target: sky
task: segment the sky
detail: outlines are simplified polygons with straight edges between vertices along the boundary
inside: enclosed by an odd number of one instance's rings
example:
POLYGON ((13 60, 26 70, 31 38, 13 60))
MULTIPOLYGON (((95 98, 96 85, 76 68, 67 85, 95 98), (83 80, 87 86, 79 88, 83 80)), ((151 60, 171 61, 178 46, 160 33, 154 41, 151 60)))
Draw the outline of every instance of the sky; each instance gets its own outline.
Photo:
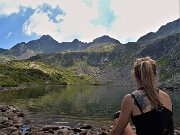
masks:
POLYGON ((53 38, 59 42, 70 42, 76 39, 85 42, 90 42, 94 39, 103 35, 107 35, 118 40, 122 43, 133 42, 137 41, 137 39, 146 34, 150 32, 156 32, 161 26, 173 21, 179 18, 180 7, 179 6, 179 0, 0 0, 0 48, 8 49, 20 42, 26 42, 40 38, 43 35, 49 35, 53 38))

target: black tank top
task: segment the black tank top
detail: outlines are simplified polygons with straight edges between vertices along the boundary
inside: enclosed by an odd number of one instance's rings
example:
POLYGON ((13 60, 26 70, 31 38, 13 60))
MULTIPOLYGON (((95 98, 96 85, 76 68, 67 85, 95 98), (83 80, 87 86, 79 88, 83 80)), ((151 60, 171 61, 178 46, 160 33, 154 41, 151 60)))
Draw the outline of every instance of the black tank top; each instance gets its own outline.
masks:
POLYGON ((159 110, 153 109, 151 111, 144 113, 143 112, 139 104, 133 94, 132 95, 136 103, 142 114, 135 116, 131 116, 132 121, 136 128, 136 134, 139 135, 173 135, 174 131, 173 120, 172 115, 173 117, 173 113, 170 110, 165 107, 164 106, 159 108, 159 110))

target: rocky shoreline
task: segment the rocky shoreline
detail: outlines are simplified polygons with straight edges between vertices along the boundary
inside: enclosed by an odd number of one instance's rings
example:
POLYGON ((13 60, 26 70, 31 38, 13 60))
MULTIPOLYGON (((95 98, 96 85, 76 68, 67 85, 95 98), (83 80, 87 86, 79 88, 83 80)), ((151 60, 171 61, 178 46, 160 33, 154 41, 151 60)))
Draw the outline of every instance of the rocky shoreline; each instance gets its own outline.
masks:
POLYGON ((26 88, 28 86, 24 85, 20 85, 18 86, 0 86, 0 91, 6 91, 17 90, 21 90, 26 88))
MULTIPOLYGON (((28 85, 20 85, 18 86, 0 86, 0 91, 6 91, 17 90, 21 90, 26 88, 30 86, 28 85)), ((170 86, 172 87, 160 86, 159 88, 165 91, 173 91, 180 92, 180 87, 174 87, 170 86)), ((117 85, 111 85, 114 86, 119 86, 117 85)), ((100 85, 102 84, 97 84, 100 85)), ((36 86, 38 85, 33 85, 36 86)))
POLYGON ((27 123, 24 116, 26 115, 20 109, 20 108, 13 105, 0 105, 0 135, 76 135, 74 134, 84 135, 88 134, 89 135, 108 135, 110 131, 111 130, 100 128, 94 128, 93 126, 86 124, 82 123, 78 124, 74 127, 66 126, 62 123, 61 124, 63 125, 33 125, 27 124, 27 123))
MULTIPOLYGON (((107 135, 109 134, 111 129, 106 129, 94 127, 91 125, 90 125, 83 123, 76 124, 75 127, 66 126, 62 124, 63 125, 33 125, 27 124, 27 123, 25 119, 25 114, 20 109, 20 108, 13 105, 0 105, 0 135, 107 135)), ((175 130, 175 135, 180 135, 180 130, 175 130)))

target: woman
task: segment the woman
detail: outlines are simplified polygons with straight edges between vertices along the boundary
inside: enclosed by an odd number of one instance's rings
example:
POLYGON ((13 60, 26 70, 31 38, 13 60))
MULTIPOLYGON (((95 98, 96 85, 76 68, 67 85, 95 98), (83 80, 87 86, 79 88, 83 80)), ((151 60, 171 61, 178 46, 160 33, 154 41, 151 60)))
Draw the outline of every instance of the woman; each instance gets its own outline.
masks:
MULTIPOLYGON (((122 135, 135 135, 133 130, 129 122, 126 127, 123 131, 122 135)), ((114 116, 113 127, 115 127, 116 126, 120 115, 120 111, 116 112, 114 116)))
POLYGON ((121 114, 118 120, 116 125, 112 130, 110 134, 111 135, 121 135, 128 124, 131 116, 132 121, 136 128, 136 134, 139 135, 173 135, 174 130, 173 128, 172 109, 172 105, 171 100, 168 94, 164 92, 157 88, 156 75, 156 65, 154 60, 153 60, 149 57, 143 57, 145 58, 140 58, 135 61, 134 66, 133 75, 135 79, 137 86, 137 90, 135 90, 132 94, 128 94, 123 98, 121 106, 121 114))

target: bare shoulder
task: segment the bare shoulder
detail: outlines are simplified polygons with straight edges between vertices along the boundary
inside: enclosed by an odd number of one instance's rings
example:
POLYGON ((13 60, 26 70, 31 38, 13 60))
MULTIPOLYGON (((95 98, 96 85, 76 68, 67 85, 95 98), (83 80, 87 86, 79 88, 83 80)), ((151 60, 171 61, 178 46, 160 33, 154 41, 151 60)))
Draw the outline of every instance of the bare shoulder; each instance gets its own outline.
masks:
MULTIPOLYGON (((121 114, 125 109, 127 111, 128 109, 129 111, 128 110, 129 114, 130 113, 132 109, 133 105, 133 100, 132 102, 131 94, 126 94, 128 95, 125 95, 122 101, 121 106, 121 114)), ((126 113, 127 113, 127 112, 126 112, 126 113)))
POLYGON ((128 101, 130 102, 132 98, 132 95, 130 94, 128 94, 124 96, 123 100, 128 101))
POLYGON ((128 104, 130 105, 132 102, 132 95, 130 94, 126 94, 128 95, 125 95, 123 99, 123 103, 128 104))
POLYGON ((160 99, 163 105, 167 108, 172 111, 172 104, 170 96, 165 92, 161 90, 159 91, 160 99))
POLYGON ((171 101, 170 96, 165 92, 161 90, 159 92, 161 93, 159 93, 161 98, 171 101))

